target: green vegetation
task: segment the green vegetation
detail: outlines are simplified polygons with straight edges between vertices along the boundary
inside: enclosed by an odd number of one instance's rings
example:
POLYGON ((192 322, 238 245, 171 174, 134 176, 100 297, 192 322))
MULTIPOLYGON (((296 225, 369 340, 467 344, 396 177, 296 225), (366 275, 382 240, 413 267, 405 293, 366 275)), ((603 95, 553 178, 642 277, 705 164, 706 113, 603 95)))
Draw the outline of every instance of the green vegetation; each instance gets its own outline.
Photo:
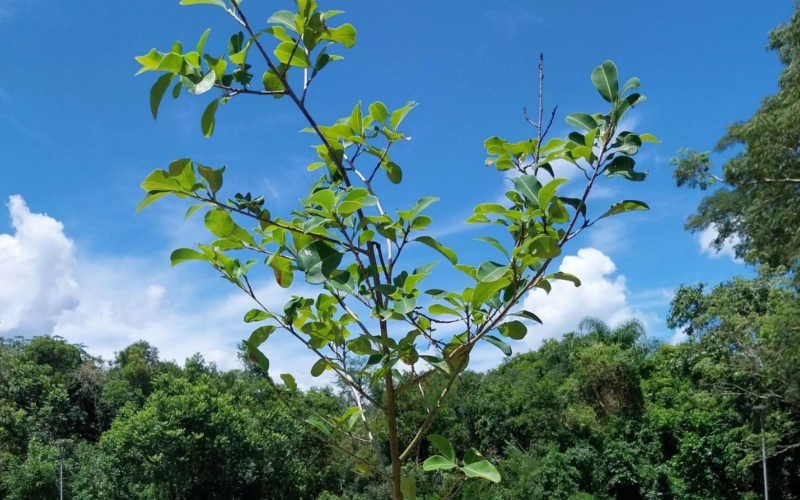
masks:
MULTIPOLYGON (((769 406, 766 423, 771 496, 790 499, 800 489, 800 396, 800 370, 796 364, 800 342, 800 296, 777 282, 736 280, 705 293, 699 286, 680 290, 670 321, 692 328, 696 340, 673 347, 647 339, 641 325, 633 321, 612 328, 593 320, 585 320, 579 331, 545 343, 538 351, 519 355, 484 375, 465 370, 453 385, 453 394, 431 424, 430 434, 447 434, 456 450, 478 448, 504 478, 497 486, 487 481, 460 483, 453 498, 476 500, 525 499, 760 499, 760 432, 753 404, 766 400, 769 406)), ((187 360, 184 368, 159 360, 157 352, 145 343, 133 344, 106 365, 59 339, 42 337, 27 341, 11 338, 0 343, 0 497, 17 500, 56 498, 58 454, 55 439, 69 438, 65 458, 67 499, 290 499, 359 500, 391 498, 388 484, 377 474, 364 475, 358 459, 327 444, 325 438, 294 420, 261 373, 241 370, 220 372, 197 356, 187 360)), ((410 390, 397 402, 400 439, 411 437, 449 378, 439 373, 422 382, 427 399, 410 390)), ((447 472, 424 473, 422 464, 433 456, 444 456, 432 441, 421 442, 402 471, 415 479, 416 498, 437 499, 453 482, 447 472)), ((322 417, 340 414, 352 405, 352 390, 344 385, 338 389, 312 390, 296 394, 306 409, 322 417)), ((379 448, 384 454, 389 446, 387 430, 374 410, 367 413, 379 448)), ((337 435, 335 443, 351 453, 362 453, 347 436, 337 435)), ((382 404, 387 396, 378 389, 369 394, 382 404)))

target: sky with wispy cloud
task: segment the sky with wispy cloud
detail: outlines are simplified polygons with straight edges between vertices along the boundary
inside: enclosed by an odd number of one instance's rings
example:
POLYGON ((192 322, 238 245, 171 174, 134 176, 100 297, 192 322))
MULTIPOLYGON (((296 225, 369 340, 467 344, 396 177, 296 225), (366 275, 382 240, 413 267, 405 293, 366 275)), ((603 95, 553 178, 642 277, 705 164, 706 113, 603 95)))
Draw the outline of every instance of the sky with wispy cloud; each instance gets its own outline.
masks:
MULTIPOLYGON (((320 2, 323 8, 348 10, 341 18, 358 28, 358 44, 314 81, 307 103, 322 124, 347 115, 357 101, 383 100, 391 109, 413 99, 421 103, 405 122, 413 140, 398 147, 393 159, 405 169, 400 188, 381 180, 377 187, 385 208, 408 209, 420 195, 437 195, 430 232, 458 252, 461 260, 475 265, 493 256, 491 247, 473 241, 483 230, 462 224, 476 203, 498 201, 510 183, 504 174, 484 166, 483 140, 494 134, 514 141, 536 136, 520 110, 535 107, 538 52, 546 56, 546 106, 559 105, 552 135, 569 133, 563 117, 574 111, 600 112, 604 103, 588 80, 591 70, 606 58, 616 61, 623 80, 638 75, 648 100, 629 114, 628 127, 656 135, 664 142, 644 148, 636 160, 651 176, 641 185, 618 179, 604 180, 591 197, 590 210, 603 210, 619 199, 640 199, 650 204, 651 212, 625 214, 597 224, 574 240, 557 265, 583 279, 581 288, 558 282, 549 295, 537 289, 524 299, 524 306, 545 320, 513 348, 522 352, 571 330, 588 314, 614 324, 634 317, 644 322, 651 335, 672 342, 683 338, 664 326, 669 303, 676 286, 701 281, 716 283, 740 273, 752 273, 727 248, 719 253, 709 249, 713 229, 694 235, 682 228, 702 194, 675 188, 668 161, 681 148, 710 149, 730 122, 749 118, 762 97, 775 91, 780 65, 764 48, 768 30, 789 18, 794 4, 789 0, 757 2, 632 2, 534 2, 529 0, 444 2, 320 2)), ((134 215, 142 178, 176 158, 189 156, 211 166, 228 165, 226 189, 264 194, 272 214, 288 215, 317 175, 304 168, 315 160, 309 136, 297 133, 305 124, 288 102, 239 96, 218 112, 216 134, 209 140, 200 134, 199 119, 208 98, 165 100, 156 124, 148 109, 149 76, 134 78, 135 57, 155 46, 165 51, 176 38, 191 46, 208 26, 213 28, 206 49, 222 52, 235 26, 215 8, 178 6, 178 1, 82 2, 0 0, 0 46, 5 49, 0 95, 0 336, 58 334, 105 358, 140 338, 158 347, 163 357, 180 361, 197 352, 224 369, 237 367, 236 344, 250 332, 242 317, 252 304, 201 264, 169 268, 170 250, 208 239, 200 219, 183 221, 186 204, 171 200, 134 215)), ((313 358, 288 339, 275 334, 266 345, 275 370, 300 372, 313 358)), ((267 272, 257 271, 260 293, 272 307, 283 305, 290 293, 276 286, 267 272)), ((503 354, 487 345, 473 355, 473 368, 486 369, 499 363, 503 354)), ((252 3, 250 20, 266 19, 271 11, 292 6, 286 2, 252 3)), ((425 248, 408 252, 408 269, 434 258, 425 248)), ((467 278, 440 264, 439 283, 458 283, 467 278)), ((563 189, 576 190, 582 176, 565 168, 556 174, 573 179, 563 189)), ((316 295, 311 286, 301 284, 292 293, 316 295)))

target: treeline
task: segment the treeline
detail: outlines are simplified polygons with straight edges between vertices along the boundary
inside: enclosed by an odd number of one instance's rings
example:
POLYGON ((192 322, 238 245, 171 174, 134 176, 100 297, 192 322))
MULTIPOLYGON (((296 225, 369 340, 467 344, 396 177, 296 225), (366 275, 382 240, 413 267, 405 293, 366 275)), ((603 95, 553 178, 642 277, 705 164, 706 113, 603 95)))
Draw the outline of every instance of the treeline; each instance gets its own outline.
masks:
MULTIPOLYGON (((752 281, 737 279, 708 291, 699 285, 678 290, 669 323, 690 333, 689 341, 675 346, 648 340, 641 325, 633 320, 613 328, 592 319, 585 320, 578 331, 545 343, 538 351, 518 355, 489 373, 463 372, 447 407, 437 417, 431 433, 447 434, 458 449, 480 448, 504 475, 501 485, 470 481, 454 499, 745 499, 762 497, 760 449, 762 435, 766 440, 771 498, 800 498, 800 340, 800 296, 778 279, 760 278, 752 281), (766 404, 764 435, 753 405, 766 404)), ((156 349, 144 342, 134 343, 106 364, 60 338, 5 339, 0 342, 0 498, 18 500, 58 498, 59 440, 63 440, 65 499, 283 499, 360 500, 390 498, 383 480, 363 473, 357 458, 367 446, 344 436, 338 443, 353 455, 333 449, 315 428, 300 421, 308 417, 335 418, 352 405, 347 392, 333 387, 300 392, 291 412, 278 398, 268 379, 253 366, 223 373, 197 355, 181 366, 160 360, 156 349)), ((417 478, 418 498, 432 499, 450 483, 442 473, 423 473, 419 464, 432 452, 423 441, 406 473, 417 478)), ((406 443, 426 413, 422 393, 407 391, 399 409, 410 426, 400 431, 406 443)), ((444 381, 433 377, 422 387, 430 400, 444 381)), ((375 436, 380 446, 386 441, 377 427, 375 436)))

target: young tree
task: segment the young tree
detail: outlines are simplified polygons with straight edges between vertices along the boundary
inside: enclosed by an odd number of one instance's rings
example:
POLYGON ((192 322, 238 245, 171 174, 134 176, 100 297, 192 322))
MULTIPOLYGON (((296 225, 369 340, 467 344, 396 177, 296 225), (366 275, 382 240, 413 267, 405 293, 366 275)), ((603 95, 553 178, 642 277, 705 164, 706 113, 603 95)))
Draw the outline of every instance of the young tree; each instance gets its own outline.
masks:
MULTIPOLYGON (((493 136, 484 143, 490 157, 485 164, 513 174, 514 189, 506 192, 507 202, 478 204, 467 224, 499 224, 508 231, 504 242, 486 235, 476 239, 497 248, 500 258, 473 266, 460 263, 455 252, 424 232, 433 220, 422 212, 438 198, 422 197, 412 208, 392 214, 384 210, 376 190, 380 174, 396 185, 403 180, 402 168, 390 158, 390 150, 409 138, 400 127, 417 104, 413 101, 391 112, 382 102, 355 106, 349 115, 328 126, 318 124, 306 105, 306 95, 328 65, 343 58, 334 49, 354 46, 357 32, 350 24, 333 25, 340 11, 320 11, 315 0, 296 0, 296 11, 278 11, 263 30, 251 24, 238 0, 183 0, 181 4, 209 4, 220 8, 244 29, 229 38, 227 57, 204 53, 208 31, 203 34, 195 50, 185 51, 179 41, 167 52, 152 51, 137 58, 144 71, 163 72, 151 89, 150 103, 155 118, 162 98, 174 81, 173 98, 185 88, 191 95, 215 94, 201 118, 202 133, 211 136, 219 106, 240 95, 290 99, 309 126, 303 130, 316 136, 319 160, 308 168, 324 172, 288 219, 269 212, 263 196, 237 193, 226 201, 221 194, 225 167, 215 169, 185 158, 171 162, 167 170, 156 170, 141 184, 146 193, 139 210, 169 194, 198 201, 186 215, 205 209, 205 226, 217 239, 196 249, 178 249, 171 254, 173 265, 192 260, 204 261, 251 298, 258 307, 245 314, 244 322, 263 322, 244 343, 252 361, 268 372, 270 362, 261 347, 276 329, 284 330, 319 358, 310 371, 316 377, 329 370, 349 388, 356 404, 340 416, 302 417, 307 410, 294 396, 296 383, 292 374, 280 374, 284 387, 273 386, 281 400, 307 425, 317 429, 335 447, 355 460, 357 469, 383 476, 390 482, 393 499, 416 498, 414 478, 403 477, 402 466, 423 439, 476 344, 486 340, 510 356, 511 348, 501 336, 520 341, 527 333, 526 321, 540 321, 532 312, 515 310, 518 303, 533 287, 550 291, 552 279, 580 283, 577 277, 547 270, 568 242, 601 219, 624 212, 648 209, 644 202, 627 200, 615 204, 596 218, 590 219, 586 199, 601 175, 642 182, 647 173, 634 171, 634 156, 644 142, 659 142, 651 135, 617 130, 621 119, 629 109, 644 100, 635 77, 620 87, 616 66, 608 60, 592 72, 591 80, 608 106, 606 113, 572 113, 565 120, 577 129, 566 138, 545 140, 550 126, 544 123, 540 88, 539 121, 528 120, 538 130, 535 138, 514 143, 493 136), (400 443, 396 410, 398 399, 439 370, 448 380, 412 439, 400 443), (461 290, 424 290, 420 283, 431 274, 439 261, 410 270, 403 269, 400 258, 407 245, 425 244, 470 278, 471 285, 461 290), (263 257, 281 287, 291 287, 296 271, 321 291, 316 298, 294 296, 281 311, 269 310, 257 295, 250 271, 263 257), (579 199, 560 196, 558 191, 569 179, 555 177, 555 170, 569 163, 578 167, 587 179, 579 199), (388 437, 388 461, 372 430, 377 421, 388 437), (445 337, 436 329, 446 322, 462 325, 460 334, 445 337), (390 324, 411 329, 404 337, 390 336, 390 324), (435 355, 420 354, 416 341, 426 341, 435 355), (354 356, 366 360, 358 371, 349 370, 354 356), (263 90, 253 84, 258 64, 263 90), (231 257, 231 252, 259 257, 247 260, 231 257), (258 227, 248 231, 245 220, 258 227), (408 365, 407 374, 397 369, 408 365)), ((451 497, 464 477, 500 481, 498 471, 474 449, 464 451, 459 460, 451 443, 441 435, 428 436, 441 453, 425 461, 424 470, 451 471, 452 486, 443 498, 451 497)))

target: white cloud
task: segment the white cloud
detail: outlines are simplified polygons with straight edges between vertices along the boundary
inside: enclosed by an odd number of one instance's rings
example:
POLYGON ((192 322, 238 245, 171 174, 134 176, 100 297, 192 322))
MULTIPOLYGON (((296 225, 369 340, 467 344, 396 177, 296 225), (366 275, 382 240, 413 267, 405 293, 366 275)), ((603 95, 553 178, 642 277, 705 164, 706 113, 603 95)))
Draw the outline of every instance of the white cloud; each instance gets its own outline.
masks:
POLYGON ((54 317, 63 309, 75 306, 78 294, 78 286, 74 279, 75 252, 73 242, 65 236, 62 224, 47 215, 31 213, 21 196, 13 196, 9 198, 8 207, 14 234, 0 234, 0 333, 19 328, 28 330, 45 329, 52 327, 54 317))
POLYGON ((734 247, 740 242, 739 236, 733 236, 727 239, 719 251, 712 246, 712 242, 720 235, 715 225, 711 225, 698 234, 697 239, 700 249, 700 253, 715 259, 726 256, 736 263, 744 262, 736 256, 734 247))
POLYGON ((669 341, 669 344, 674 345, 684 342, 688 340, 688 336, 685 331, 685 328, 680 328, 675 330, 669 341))
POLYGON ((616 266, 611 258, 595 248, 584 248, 579 250, 577 256, 566 256, 559 267, 560 271, 578 276, 581 281, 581 286, 576 288, 570 281, 552 281, 552 290, 549 295, 543 290, 537 289, 529 293, 523 302, 523 308, 537 315, 545 324, 531 326, 525 341, 529 349, 537 349, 545 339, 561 337, 565 333, 576 330, 581 320, 586 317, 595 317, 613 326, 632 318, 639 319, 647 327, 659 322, 658 318, 635 307, 630 302, 630 292, 627 287, 625 276, 619 275, 615 276, 616 266))
MULTIPOLYGON (((63 224, 50 216, 30 212, 21 196, 12 196, 8 205, 15 234, 0 234, 0 335, 60 335, 72 343, 84 344, 90 353, 109 359, 119 350, 138 340, 145 340, 159 349, 162 359, 181 362, 198 352, 222 369, 238 368, 236 345, 255 327, 242 322, 242 318, 255 304, 243 293, 210 276, 210 269, 169 268, 163 254, 152 260, 91 255, 84 258, 76 257, 76 244, 65 235, 63 224)), ((306 387, 326 383, 326 379, 313 379, 308 372, 316 357, 285 332, 276 331, 263 347, 275 373, 290 372, 296 375, 299 384, 306 387)), ((274 283, 258 289, 257 295, 268 308, 280 309, 290 295, 274 283)), ((295 294, 313 295, 311 290, 292 289, 295 294)))

